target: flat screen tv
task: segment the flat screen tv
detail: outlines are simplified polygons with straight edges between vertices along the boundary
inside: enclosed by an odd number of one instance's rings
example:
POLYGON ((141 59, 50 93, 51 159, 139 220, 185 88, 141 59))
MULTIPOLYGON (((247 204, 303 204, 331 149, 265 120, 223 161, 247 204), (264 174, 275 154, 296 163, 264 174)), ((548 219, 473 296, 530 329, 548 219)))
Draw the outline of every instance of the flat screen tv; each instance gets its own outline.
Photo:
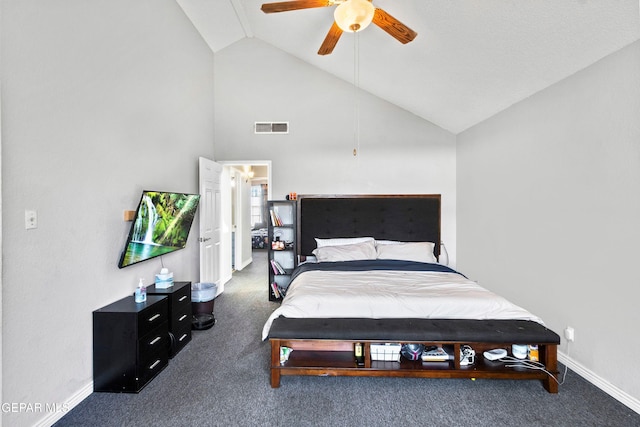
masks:
POLYGON ((185 248, 187 240, 199 202, 200 195, 179 193, 150 191, 145 190, 142 194, 126 243, 118 264, 119 268, 121 268, 185 248))

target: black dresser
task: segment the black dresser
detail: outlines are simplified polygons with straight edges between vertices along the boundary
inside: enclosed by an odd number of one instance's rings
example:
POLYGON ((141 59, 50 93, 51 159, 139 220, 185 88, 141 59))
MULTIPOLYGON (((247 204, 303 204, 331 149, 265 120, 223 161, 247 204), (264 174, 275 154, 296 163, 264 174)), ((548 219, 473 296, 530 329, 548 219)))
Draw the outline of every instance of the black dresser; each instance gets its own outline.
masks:
POLYGON ((155 285, 147 287, 147 295, 165 296, 168 298, 169 334, 170 343, 169 346, 169 357, 172 358, 191 340, 192 321, 191 294, 191 282, 174 282, 173 287, 157 289, 155 285))
POLYGON ((162 370, 167 366, 169 351, 169 305, 167 296, 148 296, 146 302, 136 303, 133 296, 122 299, 93 312, 93 360, 94 392, 138 392, 162 370))

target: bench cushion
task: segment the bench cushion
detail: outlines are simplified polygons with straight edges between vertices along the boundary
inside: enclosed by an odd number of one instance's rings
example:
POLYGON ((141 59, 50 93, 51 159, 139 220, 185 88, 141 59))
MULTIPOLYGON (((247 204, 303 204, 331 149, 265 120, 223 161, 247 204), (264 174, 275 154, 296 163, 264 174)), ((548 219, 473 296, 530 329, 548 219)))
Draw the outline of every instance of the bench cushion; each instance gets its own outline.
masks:
POLYGON ((276 339, 372 340, 406 342, 452 342, 469 343, 473 342, 490 343, 531 344, 560 344, 560 337, 554 332, 537 322, 522 320, 481 320, 459 319, 421 319, 411 318, 389 319, 345 318, 291 318, 279 317, 274 320, 269 333, 269 338, 276 339))

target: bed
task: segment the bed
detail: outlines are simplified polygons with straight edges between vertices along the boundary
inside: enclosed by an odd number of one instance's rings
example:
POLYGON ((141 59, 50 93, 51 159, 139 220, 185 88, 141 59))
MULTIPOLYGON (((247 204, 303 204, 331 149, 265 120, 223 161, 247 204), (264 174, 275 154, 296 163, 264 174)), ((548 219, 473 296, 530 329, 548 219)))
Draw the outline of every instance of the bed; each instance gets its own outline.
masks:
POLYGON ((257 227, 251 230, 252 249, 264 249, 267 247, 268 239, 268 231, 267 227, 257 227))
POLYGON ((438 263, 440 249, 441 195, 299 195, 297 213, 297 251, 301 260, 314 259, 298 265, 281 305, 272 314, 263 327, 263 337, 271 343, 271 387, 279 387, 282 375, 318 375, 466 378, 539 379, 547 391, 557 394, 557 347, 560 337, 545 326, 541 319, 482 287, 458 272, 438 263), (407 344, 446 349, 450 357, 440 361, 411 360, 397 356, 397 348, 407 344), (527 366, 528 362, 513 358, 512 351, 523 347, 537 349, 536 369, 527 366), (485 350, 504 349, 509 353, 509 363, 505 359, 490 361, 482 357, 485 350), (394 349, 391 358, 378 356, 381 350, 394 349))

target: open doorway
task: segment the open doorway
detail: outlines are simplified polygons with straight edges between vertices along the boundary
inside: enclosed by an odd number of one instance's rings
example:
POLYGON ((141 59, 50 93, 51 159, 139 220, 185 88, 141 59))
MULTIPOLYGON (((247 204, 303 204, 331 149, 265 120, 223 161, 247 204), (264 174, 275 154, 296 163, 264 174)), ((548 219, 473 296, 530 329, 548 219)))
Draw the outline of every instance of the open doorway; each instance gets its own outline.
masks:
POLYGON ((268 213, 266 209, 266 202, 270 197, 271 161, 219 161, 223 166, 222 180, 223 184, 223 230, 222 267, 230 279, 234 270, 241 270, 252 262, 252 250, 259 250, 262 227, 266 228, 266 220, 268 213))

